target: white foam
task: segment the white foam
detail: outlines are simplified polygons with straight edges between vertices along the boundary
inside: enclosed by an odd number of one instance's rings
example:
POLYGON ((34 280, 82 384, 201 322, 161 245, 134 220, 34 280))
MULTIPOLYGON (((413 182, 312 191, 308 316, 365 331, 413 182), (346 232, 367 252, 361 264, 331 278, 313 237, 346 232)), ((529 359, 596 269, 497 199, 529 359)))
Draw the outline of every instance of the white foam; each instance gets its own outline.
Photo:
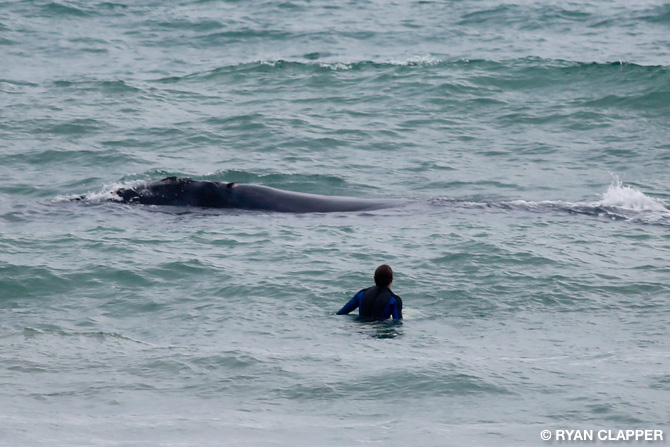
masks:
POLYGON ((248 63, 257 63, 270 66, 275 68, 278 64, 287 63, 292 63, 310 65, 317 65, 323 68, 327 68, 336 71, 345 71, 350 70, 357 64, 367 62, 400 66, 428 66, 437 65, 444 62, 444 60, 430 55, 418 55, 411 56, 406 59, 371 60, 345 61, 320 60, 316 61, 306 61, 301 58, 264 59, 251 61, 248 63))
POLYGON ((417 66, 415 65, 426 66, 437 65, 443 62, 443 60, 429 55, 419 55, 415 56, 412 56, 405 60, 392 59, 388 62, 393 65, 408 66, 417 66))
POLYGON ((405 319, 409 319, 413 320, 420 319, 424 318, 426 315, 419 310, 418 309, 408 308, 403 308, 403 318, 405 319))
POLYGON ((603 194, 601 199, 598 203, 600 206, 615 207, 628 210, 639 211, 662 211, 667 212, 669 207, 661 200, 646 196, 644 193, 629 186, 624 186, 621 180, 615 177, 614 181, 609 186, 607 191, 603 194))
MULTIPOLYGON (((146 184, 147 182, 143 180, 135 180, 122 183, 118 182, 110 184, 105 184, 99 192, 89 192, 83 196, 86 201, 92 202, 123 201, 115 192, 119 189, 124 188, 134 188, 138 186, 146 184)), ((53 202, 67 202, 83 197, 80 195, 67 195, 65 196, 58 196, 53 199, 53 202)))
POLYGON ((323 68, 328 68, 335 71, 344 71, 351 70, 353 65, 344 63, 336 62, 329 63, 325 62, 320 62, 319 65, 323 68))

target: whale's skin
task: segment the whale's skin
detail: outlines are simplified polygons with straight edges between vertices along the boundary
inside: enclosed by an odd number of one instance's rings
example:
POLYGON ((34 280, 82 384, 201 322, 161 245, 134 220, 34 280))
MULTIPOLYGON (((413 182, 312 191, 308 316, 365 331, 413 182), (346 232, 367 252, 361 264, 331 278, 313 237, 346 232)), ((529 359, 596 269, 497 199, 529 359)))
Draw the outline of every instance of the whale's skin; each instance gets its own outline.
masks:
POLYGON ((379 200, 311 194, 288 191, 260 185, 218 182, 175 177, 169 177, 156 182, 136 187, 118 189, 115 193, 119 200, 126 203, 150 205, 217 208, 227 208, 295 213, 317 213, 362 211, 389 208, 400 204, 399 200, 379 200))

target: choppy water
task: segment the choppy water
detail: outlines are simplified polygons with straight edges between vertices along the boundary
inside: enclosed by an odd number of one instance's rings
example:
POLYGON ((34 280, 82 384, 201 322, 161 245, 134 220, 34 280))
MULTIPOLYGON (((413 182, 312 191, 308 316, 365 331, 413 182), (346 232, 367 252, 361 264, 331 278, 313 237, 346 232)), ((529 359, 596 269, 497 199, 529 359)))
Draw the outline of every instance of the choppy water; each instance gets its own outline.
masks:
POLYGON ((670 5, 660 1, 503 2, 499 1, 409 2, 72 1, 0 1, 0 446, 93 446, 418 445, 538 445, 543 429, 662 429, 670 436, 669 312, 670 234, 670 5), (169 175, 251 183, 319 194, 410 199, 408 206, 365 213, 294 214, 130 206, 108 201, 114 188, 158 180, 169 175), (366 324, 333 314, 358 290, 370 284, 374 267, 388 262, 397 272, 393 290, 404 298, 404 325, 366 324))

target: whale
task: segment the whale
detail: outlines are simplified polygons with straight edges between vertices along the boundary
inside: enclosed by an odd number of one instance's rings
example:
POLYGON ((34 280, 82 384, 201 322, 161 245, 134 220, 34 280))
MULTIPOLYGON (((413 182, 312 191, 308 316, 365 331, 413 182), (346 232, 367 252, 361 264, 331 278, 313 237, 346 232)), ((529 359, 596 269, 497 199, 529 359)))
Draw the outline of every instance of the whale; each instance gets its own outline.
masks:
POLYGON ((130 204, 212 208, 225 208, 270 211, 290 213, 321 213, 367 211, 393 207, 402 204, 400 200, 382 200, 303 193, 283 190, 261 185, 210 181, 179 177, 168 177, 159 181, 129 188, 122 188, 113 192, 114 200, 130 204))

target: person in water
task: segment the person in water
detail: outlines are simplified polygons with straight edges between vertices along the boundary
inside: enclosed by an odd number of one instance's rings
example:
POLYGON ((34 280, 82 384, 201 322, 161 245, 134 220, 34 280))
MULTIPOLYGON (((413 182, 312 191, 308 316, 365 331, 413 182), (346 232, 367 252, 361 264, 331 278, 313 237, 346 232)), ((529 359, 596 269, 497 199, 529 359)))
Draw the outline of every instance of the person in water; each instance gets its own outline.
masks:
POLYGON ((371 320, 385 320, 392 316, 394 320, 402 320, 402 302, 401 298, 393 293, 389 287, 393 281, 393 273, 391 267, 387 265, 381 265, 376 270, 374 276, 375 286, 362 290, 355 294, 353 298, 338 311, 336 315, 341 315, 348 314, 357 308, 359 309, 359 317, 371 320))

